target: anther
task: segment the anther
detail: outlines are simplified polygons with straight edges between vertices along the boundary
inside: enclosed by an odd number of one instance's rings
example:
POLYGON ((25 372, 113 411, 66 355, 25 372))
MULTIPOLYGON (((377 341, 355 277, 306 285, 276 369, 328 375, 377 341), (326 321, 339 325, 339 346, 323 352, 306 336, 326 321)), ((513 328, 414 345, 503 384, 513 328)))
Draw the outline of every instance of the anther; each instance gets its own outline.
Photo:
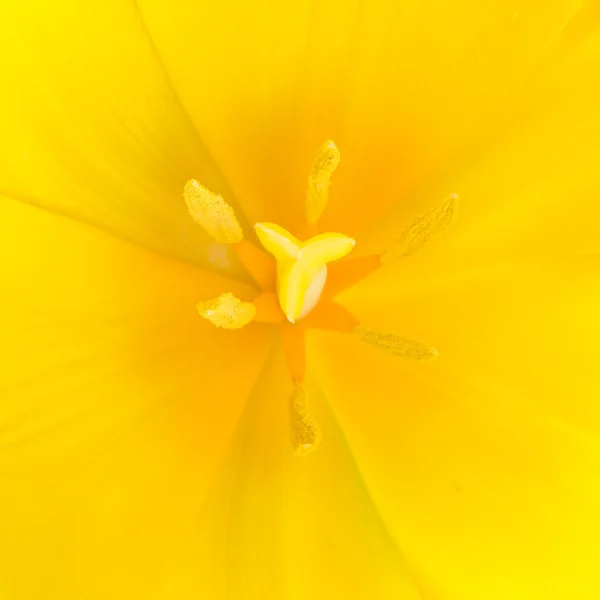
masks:
POLYGON ((227 292, 214 299, 198 303, 197 308, 200 315, 216 326, 225 329, 240 329, 252 321, 256 314, 256 307, 251 302, 244 302, 237 298, 232 294, 227 292))
POLYGON ((411 224, 403 234, 395 241, 391 248, 387 249, 382 256, 382 262, 389 262, 390 260, 406 258, 413 255, 427 244, 433 236, 441 232, 451 224, 455 216, 458 204, 458 194, 452 194, 440 205, 430 209, 421 215, 415 218, 411 224))
POLYGON ((340 153, 333 140, 329 140, 323 144, 318 152, 308 179, 308 185, 306 207, 307 219, 310 224, 317 223, 327 204, 329 187, 331 183, 331 176, 339 164, 340 160, 340 153))
POLYGON ((439 354, 437 350, 423 342, 417 341, 402 337, 392 333, 387 333, 370 330, 361 327, 357 327, 355 332, 361 341, 374 347, 388 354, 422 362, 430 361, 436 359, 439 354))
POLYGON ((295 383, 293 392, 290 401, 291 439, 296 455, 306 455, 316 450, 321 441, 322 437, 321 431, 318 425, 311 415, 308 402, 308 396, 304 386, 300 383, 295 383))
POLYGON ((231 243, 240 242, 243 238, 243 233, 232 207, 219 195, 212 192, 193 179, 186 183, 184 191, 184 197, 190 213, 194 220, 202 226, 207 233, 217 241, 223 243, 231 243))

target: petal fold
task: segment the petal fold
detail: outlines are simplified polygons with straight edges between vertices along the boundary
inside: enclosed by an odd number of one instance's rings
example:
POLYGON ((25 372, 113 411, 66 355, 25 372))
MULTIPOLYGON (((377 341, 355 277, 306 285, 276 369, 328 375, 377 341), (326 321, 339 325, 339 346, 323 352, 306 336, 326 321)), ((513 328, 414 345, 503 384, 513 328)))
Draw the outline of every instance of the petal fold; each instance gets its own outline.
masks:
POLYGON ((53 4, 40 0, 25 0, 21 2, 3 2, 0 11, 0 68, 3 74, 3 91, 0 103, 0 192, 56 213, 69 216, 155 250, 218 271, 242 272, 234 256, 225 249, 225 256, 215 261, 214 242, 191 220, 182 197, 185 182, 193 176, 237 206, 232 193, 205 144, 200 139, 181 104, 134 2, 108 0, 92 6, 71 0, 53 4))
POLYGON ((369 352, 351 338, 319 333, 309 350, 349 440, 374 501, 428 597, 461 600, 529 599, 543 593, 544 598, 591 597, 600 594, 600 579, 594 561, 600 529, 597 508, 600 496, 596 475, 600 466, 600 409, 597 401, 600 379, 597 363, 600 322, 596 311, 600 301, 600 256, 585 256, 562 260, 533 260, 438 274, 407 270, 401 286, 370 294, 360 290, 343 297, 358 319, 420 339, 431 340, 441 352, 438 361, 422 366, 369 352))
MULTIPOLYGON (((317 149, 328 139, 334 139, 342 156, 321 222, 322 230, 342 231, 353 237, 367 228, 413 189, 448 172, 458 160, 501 136, 523 104, 532 79, 557 60, 555 45, 582 4, 580 0, 522 0, 485 2, 469 0, 430 4, 415 1, 373 0, 367 2, 330 0, 281 2, 265 0, 246 6, 235 0, 213 3, 178 0, 168 6, 161 0, 141 0, 140 6, 157 47, 194 124, 211 149, 252 222, 270 220, 296 232, 305 222, 306 181, 317 149)), ((402 204, 411 216, 428 206, 402 204)), ((449 189, 439 199, 457 190, 449 189)))
POLYGON ((233 600, 325 600, 349 598, 420 600, 401 555, 385 529, 365 489, 350 450, 318 384, 313 380, 306 382, 306 391, 310 395, 312 416, 323 431, 323 440, 317 452, 301 457, 295 456, 290 439, 290 415, 288 400, 292 392, 281 351, 277 348, 265 367, 239 421, 234 444, 201 511, 197 529, 192 532, 187 560, 179 562, 170 591, 173 598, 203 597, 209 592, 212 597, 233 600))
POLYGON ((198 509, 225 455, 238 418, 272 342, 264 328, 247 328, 231 336, 200 319, 194 307, 198 300, 229 288, 241 297, 251 297, 252 291, 239 283, 166 258, 88 226, 0 196, 0 262, 4 267, 0 281, 2 346, 0 353, 0 469, 4 489, 0 499, 0 569, 1 593, 14 599, 45 598, 52 600, 119 598, 168 599, 163 589, 170 560, 181 552, 181 544, 197 519, 198 509))

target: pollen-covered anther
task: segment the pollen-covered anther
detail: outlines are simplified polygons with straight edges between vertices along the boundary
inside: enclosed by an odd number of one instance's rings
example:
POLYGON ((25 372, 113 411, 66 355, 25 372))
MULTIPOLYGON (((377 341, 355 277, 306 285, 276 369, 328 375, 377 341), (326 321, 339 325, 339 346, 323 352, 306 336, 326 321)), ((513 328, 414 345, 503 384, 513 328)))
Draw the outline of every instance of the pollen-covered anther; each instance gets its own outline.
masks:
POLYGON ((392 260, 404 259, 414 254, 425 246, 431 239, 434 236, 446 229, 453 221, 456 214, 459 198, 457 194, 451 194, 443 203, 436 207, 430 209, 421 215, 415 218, 406 231, 382 254, 382 262, 388 262, 392 260))
POLYGON ((422 362, 430 361, 436 359, 439 354, 437 350, 430 346, 422 342, 405 338, 395 334, 375 331, 359 327, 354 331, 361 341, 374 347, 388 354, 422 362))
POLYGON ((227 292, 214 299, 198 303, 197 308, 200 315, 216 326, 225 329, 240 329, 252 321, 256 314, 256 307, 252 303, 242 301, 229 292, 227 292))
POLYGON ((323 144, 318 152, 309 175, 306 206, 307 219, 310 224, 314 224, 318 221, 326 206, 328 201, 328 193, 331 182, 331 177, 340 162, 340 153, 333 140, 329 140, 323 144))
POLYGON ((194 220, 201 225, 206 232, 218 242, 229 244, 239 242, 243 239, 243 233, 232 207, 219 195, 211 191, 192 179, 185 184, 184 197, 189 211, 194 220))
POLYGON ((321 430, 311 415, 308 403, 308 396, 304 386, 300 383, 295 383, 293 392, 290 401, 291 439, 296 455, 306 455, 316 450, 321 441, 322 437, 321 430))

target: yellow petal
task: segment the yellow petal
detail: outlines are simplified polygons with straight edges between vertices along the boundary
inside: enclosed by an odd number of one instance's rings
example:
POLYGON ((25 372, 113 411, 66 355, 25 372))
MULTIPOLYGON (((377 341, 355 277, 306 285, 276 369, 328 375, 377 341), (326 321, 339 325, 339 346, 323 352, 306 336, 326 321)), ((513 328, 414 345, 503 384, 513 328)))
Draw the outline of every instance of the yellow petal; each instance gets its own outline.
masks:
POLYGON ((600 32, 596 26, 599 13, 586 22, 590 32, 581 39, 576 37, 568 47, 569 36, 565 33, 560 41, 570 49, 562 53, 560 63, 549 68, 523 93, 525 106, 517 120, 507 125, 502 138, 477 149, 475 154, 462 157, 447 175, 416 190, 383 219, 360 244, 361 248, 381 248, 403 231, 416 213, 439 204, 440 200, 453 191, 460 195, 460 213, 447 234, 432 241, 424 252, 409 260, 421 264, 434 260, 442 268, 440 259, 452 268, 459 260, 467 264, 484 264, 499 257, 538 256, 563 256, 600 251, 600 205, 598 201, 597 142, 600 136, 600 115, 597 108, 600 103, 600 32))
POLYGON ((177 568, 166 598, 189 599, 209 596, 234 600, 291 600, 353 598, 420 600, 398 549, 386 531, 367 493, 346 441, 321 391, 312 381, 307 385, 313 416, 323 430, 323 440, 317 452, 303 457, 295 456, 290 440, 289 399, 292 389, 282 355, 279 350, 265 367, 241 417, 231 450, 205 503, 198 508, 199 519, 190 537, 186 560, 172 561, 177 568))
POLYGON ((600 258, 582 257, 569 260, 510 263, 482 270, 448 272, 436 279, 414 274, 385 295, 346 295, 353 313, 417 339, 431 339, 440 351, 440 359, 426 366, 374 355, 353 339, 328 337, 311 350, 325 388, 329 392, 374 499, 420 580, 432 596, 464 600, 513 598, 527 600, 543 592, 543 598, 594 597, 600 594, 600 576, 592 559, 600 532, 598 470, 600 466, 600 424, 598 355, 600 284, 600 258))
POLYGON ((0 192, 63 215, 67 215, 169 255, 219 270, 236 271, 236 261, 227 249, 219 259, 215 258, 214 243, 190 218, 181 196, 185 182, 192 176, 233 203, 233 194, 180 104, 135 4, 108 0, 90 10, 88 5, 69 0, 54 5, 40 0, 1 3, 0 10, 0 69, 4 75, 0 103, 0 192))
POLYGON ((167 259, 92 228, 3 197, 0 201, 0 261, 4 268, 0 280, 2 347, 0 366, 0 469, 4 487, 0 499, 0 593, 10 598, 89 599, 114 598, 168 598, 163 589, 172 558, 180 556, 181 542, 193 528, 197 515, 271 342, 262 327, 238 331, 235 339, 200 319, 194 307, 198 299, 228 289, 245 298, 251 291, 234 281, 167 259))
POLYGON ((376 0, 367 2, 320 0, 317 10, 309 0, 282 3, 269 0, 250 5, 234 0, 203 2, 142 0, 139 6, 183 102, 252 221, 268 219, 289 228, 303 222, 307 176, 313 163, 315 150, 327 139, 334 139, 342 155, 322 223, 324 228, 353 234, 371 224, 407 192, 433 175, 448 170, 457 157, 501 134, 519 102, 522 93, 581 4, 580 0, 520 0, 483 3, 479 0, 429 3, 376 0))

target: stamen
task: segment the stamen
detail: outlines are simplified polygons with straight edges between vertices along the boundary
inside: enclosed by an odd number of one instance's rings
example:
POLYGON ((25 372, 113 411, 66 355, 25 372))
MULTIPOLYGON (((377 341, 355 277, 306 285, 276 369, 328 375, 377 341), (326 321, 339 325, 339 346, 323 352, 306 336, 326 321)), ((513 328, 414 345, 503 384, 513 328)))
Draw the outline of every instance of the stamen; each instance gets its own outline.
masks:
POLYGON ((281 327, 281 338, 283 350, 290 376, 293 382, 300 382, 304 380, 306 369, 306 350, 305 329, 299 326, 285 323, 281 327))
POLYGON ((361 341, 375 347, 388 354, 405 358, 424 362, 433 360, 437 358, 439 354, 434 348, 424 343, 399 336, 395 334, 369 330, 358 326, 356 333, 361 341))
POLYGON ((273 258, 246 240, 242 240, 232 245, 232 248, 248 273, 250 274, 261 290, 271 290, 276 288, 276 264, 273 258))
POLYGON ((423 214, 415 218, 408 228, 394 243, 392 247, 386 250, 382 256, 382 262, 386 262, 406 258, 413 255, 428 243, 433 236, 439 233, 451 224, 456 213, 458 202, 458 194, 452 194, 439 206, 428 210, 423 214))
POLYGON ((243 240, 243 233, 232 208, 221 196, 212 192, 193 179, 186 183, 184 191, 184 197, 190 213, 194 220, 202 226, 207 233, 217 241, 223 243, 234 243, 243 240))
POLYGON ((307 329, 316 329, 320 330, 346 334, 354 333, 359 323, 355 316, 344 306, 330 299, 322 299, 313 311, 301 322, 301 326, 307 329))
POLYGON ((340 153, 333 140, 329 140, 323 144, 318 152, 308 179, 307 201, 306 208, 308 222, 312 224, 318 221, 326 206, 328 201, 328 192, 331 182, 330 180, 333 173, 339 164, 340 160, 340 153))
POLYGON ((309 409, 307 392, 301 383, 296 383, 290 400, 291 420, 291 439, 296 455, 306 455, 316 450, 322 439, 321 431, 315 420, 313 419, 309 409))
POLYGON ((285 322, 285 316, 281 310, 277 296, 274 291, 265 291, 251 301, 256 309, 255 322, 275 324, 280 324, 285 322))
POLYGON ((253 303, 241 301, 232 294, 227 292, 214 299, 198 303, 197 308, 200 315, 211 322, 215 326, 225 329, 240 329, 252 321, 256 314, 256 308, 253 303))

